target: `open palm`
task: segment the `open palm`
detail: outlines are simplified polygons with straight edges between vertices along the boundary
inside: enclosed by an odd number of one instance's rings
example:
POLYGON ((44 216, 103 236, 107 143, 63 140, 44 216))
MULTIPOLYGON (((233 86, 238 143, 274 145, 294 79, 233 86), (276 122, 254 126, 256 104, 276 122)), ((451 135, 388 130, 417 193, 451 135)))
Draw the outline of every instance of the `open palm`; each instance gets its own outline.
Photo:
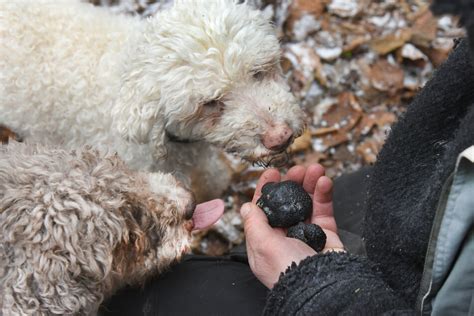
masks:
POLYGON ((286 230, 281 228, 273 228, 268 224, 268 220, 263 212, 255 203, 261 195, 261 189, 267 182, 278 182, 282 180, 292 180, 302 185, 312 198, 313 202, 313 213, 310 222, 321 226, 327 236, 326 245, 322 252, 329 251, 343 251, 343 245, 337 234, 337 227, 333 215, 332 192, 332 181, 324 175, 324 168, 317 164, 306 168, 299 166, 292 167, 283 179, 277 169, 270 169, 264 172, 258 182, 252 203, 244 204, 241 209, 244 225, 250 267, 258 279, 269 288, 273 287, 281 273, 285 271, 293 262, 298 263, 305 258, 317 254, 313 249, 300 240, 286 237, 286 230))
POLYGON ((324 168, 318 164, 314 164, 307 168, 300 166, 296 166, 290 169, 286 175, 282 178, 279 172, 275 169, 266 170, 259 179, 253 198, 252 202, 255 203, 261 195, 261 190, 264 185, 269 182, 278 182, 286 180, 291 180, 300 184, 311 197, 313 201, 313 211, 312 216, 309 222, 319 225, 325 232, 327 236, 326 246, 323 252, 329 250, 343 248, 343 245, 337 233, 337 227, 333 213, 332 189, 333 187, 332 180, 325 176, 324 168))

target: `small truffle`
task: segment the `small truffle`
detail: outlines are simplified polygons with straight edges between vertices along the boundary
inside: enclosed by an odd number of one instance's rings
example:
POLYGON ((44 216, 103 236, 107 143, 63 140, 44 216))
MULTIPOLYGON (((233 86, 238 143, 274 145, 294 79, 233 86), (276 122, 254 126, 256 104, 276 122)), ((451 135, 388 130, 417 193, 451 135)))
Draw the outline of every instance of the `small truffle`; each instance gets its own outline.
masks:
POLYGON ((312 213, 312 199, 302 186, 295 182, 291 181, 285 181, 277 183, 271 182, 264 185, 262 189, 262 196, 258 199, 257 204, 265 213, 272 227, 279 227, 288 228, 287 237, 295 238, 304 242, 318 252, 324 249, 326 241, 326 235, 319 225, 313 224, 307 224, 303 222, 310 217, 312 213))
POLYGON ((307 244, 317 252, 319 252, 324 249, 326 242, 326 235, 320 226, 315 224, 309 224, 301 222, 289 228, 287 233, 287 237, 295 238, 301 240, 307 244))
POLYGON ((305 191, 303 187, 297 183, 292 181, 284 181, 279 183, 271 182, 264 185, 262 189, 262 196, 258 199, 257 204, 264 212, 268 218, 269 224, 273 227, 289 227, 304 221, 310 217, 312 213, 312 200, 309 194, 305 191))

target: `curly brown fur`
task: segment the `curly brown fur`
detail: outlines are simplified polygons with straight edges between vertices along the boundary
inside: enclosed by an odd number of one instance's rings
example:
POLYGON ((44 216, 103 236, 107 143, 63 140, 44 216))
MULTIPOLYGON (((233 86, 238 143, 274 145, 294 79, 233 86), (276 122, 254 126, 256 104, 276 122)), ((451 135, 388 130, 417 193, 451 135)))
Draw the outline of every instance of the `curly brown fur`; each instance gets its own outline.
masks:
POLYGON ((153 174, 131 172, 116 155, 104 155, 89 148, 71 152, 13 142, 0 148, 0 244, 0 314, 7 315, 30 314, 40 315, 55 314, 94 314, 102 300, 123 285, 139 283, 152 274, 159 273, 180 256, 189 243, 189 216, 186 212, 194 202, 191 194, 180 186, 172 176, 157 173, 153 174))

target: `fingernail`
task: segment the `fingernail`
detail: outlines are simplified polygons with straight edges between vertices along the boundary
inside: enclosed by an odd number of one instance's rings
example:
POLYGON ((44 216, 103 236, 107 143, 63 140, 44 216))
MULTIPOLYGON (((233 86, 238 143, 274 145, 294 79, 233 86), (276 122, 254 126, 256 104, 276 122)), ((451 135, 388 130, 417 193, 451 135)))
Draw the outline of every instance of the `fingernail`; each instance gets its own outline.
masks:
POLYGON ((250 212, 251 208, 251 207, 250 203, 246 203, 244 204, 243 204, 240 210, 240 213, 242 217, 246 217, 249 212, 250 212))

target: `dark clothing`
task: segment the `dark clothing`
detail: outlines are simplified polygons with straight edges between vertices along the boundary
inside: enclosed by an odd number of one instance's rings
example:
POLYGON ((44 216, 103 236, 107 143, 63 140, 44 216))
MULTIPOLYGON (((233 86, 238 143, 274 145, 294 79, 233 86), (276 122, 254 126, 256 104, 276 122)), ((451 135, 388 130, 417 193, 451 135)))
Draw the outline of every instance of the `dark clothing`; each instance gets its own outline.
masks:
POLYGON ((474 143, 474 71, 467 42, 463 41, 434 75, 408 109, 407 113, 393 129, 378 157, 378 162, 374 168, 373 178, 370 184, 365 234, 367 254, 371 260, 378 263, 388 284, 403 296, 411 305, 415 302, 434 216, 443 184, 453 171, 458 155, 465 149, 474 143))
POLYGON ((344 175, 335 179, 334 183, 333 198, 334 215, 338 229, 354 234, 358 236, 362 236, 363 230, 363 223, 366 210, 367 190, 368 184, 371 177, 372 167, 368 167, 366 166, 353 173, 344 175))
POLYGON ((225 257, 190 256, 177 265, 173 266, 170 271, 147 283, 144 288, 128 288, 119 292, 101 308, 100 315, 121 315, 125 316, 138 315, 158 315, 162 316, 189 315, 233 315, 237 316, 246 315, 261 315, 268 290, 255 277, 247 264, 239 261, 232 257, 225 257))
POLYGON ((365 255, 366 253, 362 239, 363 223, 367 206, 367 190, 373 167, 366 166, 353 173, 343 175, 334 180, 333 201, 334 215, 338 229, 338 234, 346 249, 353 254, 365 255))
POLYGON ((413 314, 432 226, 442 187, 454 169, 458 155, 474 143, 474 71, 471 62, 469 46, 463 41, 418 95, 407 111, 394 126, 378 158, 369 182, 364 235, 366 251, 369 260, 349 254, 330 254, 314 256, 289 269, 270 293, 265 310, 266 315, 299 315, 314 314, 323 315, 346 314, 362 315, 395 314, 413 314))
POLYGON ((328 253, 307 258, 297 266, 293 264, 281 278, 270 293, 265 309, 265 315, 380 315, 387 311, 409 312, 408 305, 391 289, 387 285, 376 271, 376 266, 364 257, 345 253, 328 253))

